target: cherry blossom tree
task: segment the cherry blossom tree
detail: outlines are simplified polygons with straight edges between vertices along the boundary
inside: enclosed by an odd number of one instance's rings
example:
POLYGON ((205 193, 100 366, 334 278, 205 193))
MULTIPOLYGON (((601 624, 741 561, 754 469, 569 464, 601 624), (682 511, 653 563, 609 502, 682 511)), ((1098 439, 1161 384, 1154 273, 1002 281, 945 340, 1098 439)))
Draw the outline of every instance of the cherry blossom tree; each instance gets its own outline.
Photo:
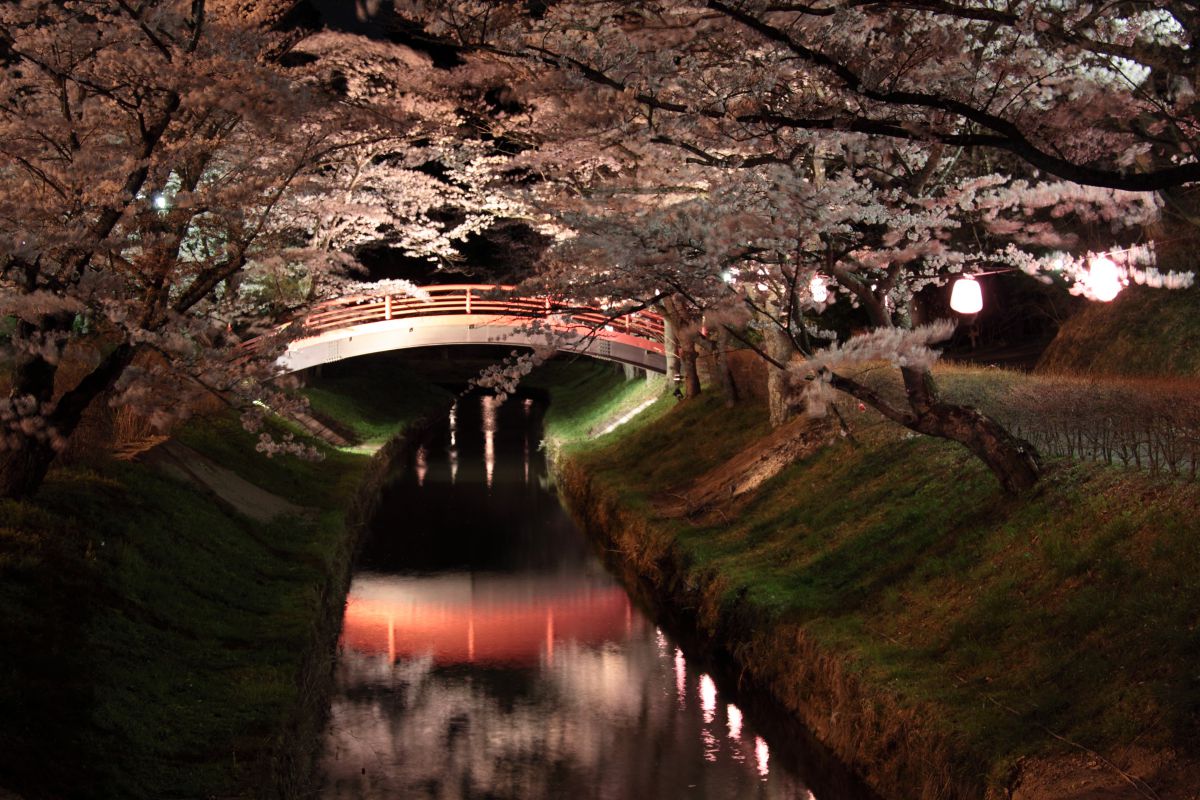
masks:
MULTIPOLYGON (((504 171, 509 156, 477 128, 462 107, 469 104, 474 86, 435 68, 430 58, 402 45, 324 30, 298 43, 290 53, 311 58, 310 75, 324 85, 337 85, 346 102, 361 110, 359 125, 351 137, 361 144, 334 151, 305 190, 294 192, 282 208, 275 226, 294 229, 304 247, 343 269, 321 281, 308 281, 311 291, 307 299, 353 292, 368 293, 374 289, 357 278, 361 268, 354 255, 366 246, 385 245, 411 258, 423 259, 444 268, 462 262, 460 244, 501 222, 523 217, 527 211, 516 198, 490 190, 496 174, 504 171)), ((386 292, 391 283, 375 288, 386 292)))
POLYGON ((570 289, 627 298, 673 291, 692 310, 735 332, 739 310, 758 328, 759 352, 771 363, 776 417, 787 407, 786 384, 815 411, 825 406, 830 388, 848 392, 913 430, 958 441, 984 460, 1011 492, 1030 487, 1040 474, 1036 452, 978 411, 941 401, 929 371, 936 345, 953 327, 923 319, 917 298, 923 288, 965 271, 997 268, 1059 272, 1084 295, 1091 291, 1083 248, 1119 249, 1125 279, 1182 286, 1188 278, 1155 274, 1152 247, 1135 245, 1161 205, 1149 190, 1175 188, 1195 179, 1188 56, 1190 18, 1162 8, 1069 3, 1051 13, 1030 2, 996 13, 988 3, 785 4, 758 2, 559 2, 532 10, 521 4, 444 1, 401 4, 433 33, 455 39, 479 61, 504 72, 528 113, 523 125, 541 147, 522 157, 542 179, 532 193, 578 235, 564 242, 545 279, 570 289), (849 377, 842 367, 868 359, 887 359, 900 369, 905 392, 902 404, 849 377), (820 327, 819 314, 833 298, 856 305, 873 331, 855 341, 839 343, 820 327))
MULTIPOLYGON (((954 324, 927 319, 919 301, 922 290, 965 271, 1001 268, 1087 277, 1086 265, 1061 251, 1078 249, 1080 232, 1097 227, 1107 240, 1156 218, 1155 196, 1058 183, 1033 186, 1000 175, 930 178, 931 156, 912 144, 902 151, 865 140, 842 143, 840 154, 827 145, 822 177, 781 165, 733 170, 691 165, 686 170, 697 191, 691 195, 611 192, 601 199, 576 199, 564 221, 577 231, 555 252, 550 281, 595 295, 634 298, 665 292, 674 294, 667 311, 683 326, 681 356, 694 359, 695 333, 703 325, 710 341, 722 330, 754 347, 770 364, 772 421, 782 422, 789 407, 802 402, 813 412, 823 413, 831 389, 845 391, 913 430, 962 442, 983 459, 1010 490, 1031 484, 1038 472, 1032 450, 979 412, 941 402, 929 369, 938 354, 930 347, 954 331, 954 324), (882 359, 900 369, 906 392, 900 402, 851 377, 851 367, 882 359), (855 306, 857 316, 874 331, 841 344, 824 326, 822 313, 835 303, 855 306)), ((1150 255, 1132 247, 1125 258, 1150 255)))
POLYGON ((257 255, 268 219, 286 190, 325 149, 329 134, 318 93, 302 90, 262 60, 272 41, 262 32, 242 27, 236 18, 210 14, 200 2, 94 3, 23 2, 0 7, 0 44, 5 54, 0 92, 0 314, 14 320, 4 349, 11 390, 0 408, 0 496, 20 496, 33 491, 89 404, 122 377, 140 350, 157 350, 165 360, 188 360, 221 343, 229 334, 218 310, 233 278, 257 255), (55 389, 56 374, 67 345, 88 330, 104 342, 93 366, 76 385, 55 389))
POLYGON ((1027 0, 998 6, 985 0, 781 3, 764 0, 577 0, 552 3, 533 14, 521 3, 490 3, 477 0, 427 0, 396 4, 426 23, 431 33, 450 37, 469 47, 567 68, 579 79, 614 90, 680 145, 701 144, 718 134, 744 143, 757 139, 757 152, 725 153, 736 158, 794 159, 805 152, 804 132, 837 131, 964 147, 984 147, 1067 181, 1128 190, 1163 190, 1200 179, 1196 148, 1194 35, 1200 18, 1191 4, 1163 2, 1116 4, 1079 0, 1050 4, 1027 0))
POLYGON ((294 199, 315 196, 330 164, 410 129, 421 110, 396 111, 403 98, 363 121, 368 109, 329 92, 311 70, 282 68, 279 57, 295 44, 296 34, 275 34, 262 26, 278 18, 283 4, 166 0, 82 2, 23 1, 0 6, 0 318, 7 319, 2 358, 9 396, 0 402, 0 497, 32 493, 91 403, 113 388, 118 403, 134 403, 154 420, 179 412, 188 393, 202 386, 241 404, 262 398, 277 370, 272 365, 282 339, 273 336, 253 353, 230 351, 243 338, 271 326, 239 284, 284 268, 332 261, 307 238, 322 227, 319 213, 294 199), (82 377, 66 386, 58 370, 69 345, 92 343, 92 352, 73 361, 87 366, 82 377))

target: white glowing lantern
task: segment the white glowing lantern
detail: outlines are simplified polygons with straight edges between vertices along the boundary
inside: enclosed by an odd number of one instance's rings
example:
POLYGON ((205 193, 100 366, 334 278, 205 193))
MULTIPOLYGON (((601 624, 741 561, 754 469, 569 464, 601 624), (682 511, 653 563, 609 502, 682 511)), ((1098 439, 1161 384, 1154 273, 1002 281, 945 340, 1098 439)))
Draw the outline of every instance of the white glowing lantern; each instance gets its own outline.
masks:
POLYGON ((1106 302, 1113 300, 1122 289, 1120 270, 1112 260, 1104 256, 1097 256, 1089 260, 1089 271, 1086 281, 1092 295, 1099 301, 1106 302))
POLYGON ((812 277, 809 288, 814 302, 819 303, 823 303, 827 301, 829 293, 825 282, 822 276, 818 274, 812 277))
POLYGON ((963 277, 956 280, 953 285, 950 302, 951 308, 958 313, 967 314, 976 314, 982 309, 982 296, 980 284, 973 277, 963 277))

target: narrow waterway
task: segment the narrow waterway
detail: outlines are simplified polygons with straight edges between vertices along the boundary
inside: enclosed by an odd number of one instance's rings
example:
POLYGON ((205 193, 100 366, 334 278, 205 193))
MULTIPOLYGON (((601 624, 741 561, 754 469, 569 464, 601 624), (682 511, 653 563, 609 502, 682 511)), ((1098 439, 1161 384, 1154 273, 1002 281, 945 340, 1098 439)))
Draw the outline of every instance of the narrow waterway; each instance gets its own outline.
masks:
POLYGON ((515 397, 504 403, 480 396, 461 399, 443 425, 430 431, 406 468, 386 488, 347 601, 323 765, 323 798, 569 798, 811 798, 853 800, 869 796, 845 776, 805 768, 816 758, 799 748, 785 725, 759 718, 647 618, 603 567, 548 487, 546 464, 538 446, 540 409, 534 400, 515 397))

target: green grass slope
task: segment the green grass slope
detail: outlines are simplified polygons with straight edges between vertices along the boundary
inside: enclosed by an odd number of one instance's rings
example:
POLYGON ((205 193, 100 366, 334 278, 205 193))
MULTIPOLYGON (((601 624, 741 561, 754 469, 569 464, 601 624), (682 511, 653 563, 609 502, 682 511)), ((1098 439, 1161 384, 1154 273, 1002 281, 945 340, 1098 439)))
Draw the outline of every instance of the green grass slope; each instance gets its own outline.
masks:
POLYGON ((590 359, 565 359, 549 361, 523 380, 521 385, 547 392, 551 399, 543 420, 544 432, 550 443, 593 439, 616 420, 649 400, 662 396, 664 384, 659 376, 629 380, 619 366, 590 359))
POLYGON ((364 364, 364 359, 326 365, 323 376, 302 390, 315 414, 348 429, 366 449, 378 447, 395 435, 398 420, 410 420, 419 417, 430 408, 450 404, 452 393, 426 381, 392 354, 383 354, 364 364))
MULTIPOLYGON (((315 716, 297 715, 297 708, 313 702, 314 677, 303 672, 325 656, 313 648, 328 635, 330 594, 347 571, 354 544, 345 520, 371 459, 324 448, 324 461, 306 462, 283 456, 267 459, 254 451, 255 439, 230 415, 197 419, 178 435, 183 442, 259 486, 307 508, 304 514, 255 525, 196 487, 142 465, 96 460, 91 466, 55 469, 37 496, 26 502, 0 501, 0 785, 29 797, 126 798, 258 797, 296 776, 280 773, 298 767, 280 759, 298 742, 319 742, 315 716)), ((399 404, 388 422, 381 402, 370 400, 375 435, 394 433, 412 420, 421 404, 399 404)), ((413 385, 412 397, 435 398, 426 386, 413 385)), ((340 400, 353 419, 361 404, 340 400)))
MULTIPOLYGON (((1200 487, 1093 464, 1053 463, 1038 490, 1017 500, 1001 494, 993 477, 963 449, 949 443, 907 435, 868 413, 848 412, 858 445, 842 439, 783 471, 746 500, 695 520, 672 517, 663 511, 695 479, 765 434, 762 408, 725 409, 717 397, 677 404, 666 398, 635 421, 602 439, 577 438, 563 450, 571 469, 586 474, 591 489, 650 520, 639 535, 668 544, 630 544, 660 558, 664 548, 688 567, 688 583, 710 593, 699 601, 701 619, 724 636, 764 642, 772 629, 796 629, 843 662, 863 685, 901 710, 904 718, 950 742, 961 756, 954 768, 966 783, 1004 784, 1015 764, 1025 757, 1075 753, 1079 746, 1111 755, 1130 747, 1200 757, 1200 629, 1195 612, 1200 606, 1200 487)), ((654 575, 658 561, 642 570, 654 575)))
POLYGON ((1167 375, 1200 376, 1200 287, 1183 290, 1152 289, 1134 286, 1124 291, 1111 303, 1089 303, 1077 314, 1065 323, 1038 363, 1037 370, 1042 372, 1159 377, 1167 375))

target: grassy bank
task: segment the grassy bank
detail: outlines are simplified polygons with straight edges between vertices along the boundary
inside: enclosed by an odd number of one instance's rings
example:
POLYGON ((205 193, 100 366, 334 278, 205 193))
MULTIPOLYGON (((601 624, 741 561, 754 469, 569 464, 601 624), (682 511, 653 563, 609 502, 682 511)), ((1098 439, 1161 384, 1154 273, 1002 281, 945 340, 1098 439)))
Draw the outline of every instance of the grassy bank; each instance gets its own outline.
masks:
POLYGON ((1038 363, 1037 371, 1097 375, 1152 376, 1200 376, 1200 286, 1184 290, 1166 290, 1134 286, 1124 291, 1111 303, 1090 303, 1065 323, 1038 363))
MULTIPOLYGON (((262 457, 253 450, 256 439, 228 415, 195 420, 176 438, 243 478, 303 508, 300 513, 257 524, 200 488, 146 465, 97 459, 53 471, 42 490, 29 502, 0 502, 0 785, 30 797, 144 798, 260 796, 303 777, 289 773, 304 767, 288 761, 296 741, 317 741, 313 715, 297 714, 314 690, 314 647, 328 636, 329 609, 353 552, 345 518, 371 462, 369 456, 326 449, 321 462, 262 457)), ((378 436, 388 432, 379 402, 365 406, 343 401, 346 417, 371 415, 378 436)), ((414 408, 398 408, 390 423, 393 432, 413 416, 414 408)))
POLYGON ((620 417, 664 392, 661 377, 627 379, 622 369, 614 364, 586 359, 563 359, 548 362, 522 381, 522 386, 546 391, 551 399, 543 421, 546 438, 553 442, 572 442, 590 440, 620 417))
MULTIPOLYGON (((669 397, 609 436, 588 439, 548 418, 548 436, 559 439, 564 490, 577 509, 613 536, 611 543, 733 654, 884 792, 903 798, 969 796, 1021 782, 1029 797, 1057 797, 1048 766, 1084 752, 1099 776, 1132 791, 1113 766, 1154 783, 1164 798, 1196 776, 1179 765, 1200 755, 1200 628, 1197 624, 1200 488, 1096 464, 1053 463, 1038 491, 1019 499, 1004 497, 991 476, 965 450, 944 442, 911 437, 871 414, 847 411, 857 444, 841 439, 799 461, 748 495, 683 516, 678 501, 740 451, 753 447, 767 432, 762 408, 725 409, 715 396, 677 405, 669 397)), ((591 412, 564 395, 561 417, 591 412)))
POLYGON ((328 420, 348 434, 360 450, 376 449, 394 436, 398 420, 416 419, 430 408, 448 404, 451 393, 428 382, 395 354, 386 353, 324 366, 322 375, 302 390, 318 418, 328 420))

